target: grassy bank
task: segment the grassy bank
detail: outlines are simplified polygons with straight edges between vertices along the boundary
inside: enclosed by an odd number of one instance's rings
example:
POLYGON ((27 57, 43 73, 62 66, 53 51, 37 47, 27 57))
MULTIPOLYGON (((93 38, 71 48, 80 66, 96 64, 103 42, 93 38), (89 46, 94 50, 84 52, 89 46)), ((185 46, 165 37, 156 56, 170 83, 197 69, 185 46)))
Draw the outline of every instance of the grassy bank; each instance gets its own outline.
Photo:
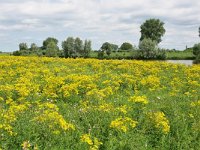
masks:
POLYGON ((12 55, 12 52, 0 52, 0 56, 8 56, 12 55))
POLYGON ((177 51, 167 52, 167 59, 172 60, 194 60, 195 58, 194 54, 193 54, 192 50, 188 50, 184 51, 177 51))
MULTIPOLYGON (((187 50, 185 51, 167 51, 166 54, 167 57, 165 58, 168 60, 193 60, 195 59, 195 55, 194 57, 192 50, 187 50)), ((118 52, 112 52, 108 57, 105 53, 104 58, 109 59, 135 59, 137 52, 137 51, 122 51, 118 52)), ((93 51, 90 53, 90 57, 93 58, 98 58, 98 53, 97 51, 93 51)))
POLYGON ((169 149, 173 150, 182 149, 200 149, 200 140, 199 136, 200 132, 200 65, 187 66, 155 61, 148 62, 131 60, 107 60, 85 59, 68 59, 37 57, 11 57, 1 56, 0 67, 0 149, 58 149, 95 150, 100 149, 104 150, 119 149, 169 149))

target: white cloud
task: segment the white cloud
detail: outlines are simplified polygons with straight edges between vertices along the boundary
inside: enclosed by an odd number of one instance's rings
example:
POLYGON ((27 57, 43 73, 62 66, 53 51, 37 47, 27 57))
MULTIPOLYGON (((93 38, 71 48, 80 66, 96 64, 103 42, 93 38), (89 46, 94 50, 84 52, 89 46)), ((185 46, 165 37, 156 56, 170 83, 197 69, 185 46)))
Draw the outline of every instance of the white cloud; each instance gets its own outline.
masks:
MULTIPOLYGON (((1 0, 0 3, 1 7, 0 16, 0 31, 2 34, 6 33, 9 40, 14 42, 23 40, 27 37, 31 37, 37 41, 43 37, 48 36, 53 36, 61 40, 71 35, 86 38, 93 40, 94 49, 98 49, 103 42, 108 41, 120 44, 124 41, 130 41, 137 45, 140 37, 140 26, 146 19, 153 18, 158 18, 164 22, 165 22, 166 33, 161 44, 166 48, 173 48, 184 49, 186 44, 190 46, 199 41, 198 34, 198 28, 200 25, 200 0, 167 0, 169 1, 161 0, 142 0, 138 1, 132 0, 1 0)), ((4 44, 1 48, 18 49, 13 46, 19 45, 17 43, 8 45, 4 44)))

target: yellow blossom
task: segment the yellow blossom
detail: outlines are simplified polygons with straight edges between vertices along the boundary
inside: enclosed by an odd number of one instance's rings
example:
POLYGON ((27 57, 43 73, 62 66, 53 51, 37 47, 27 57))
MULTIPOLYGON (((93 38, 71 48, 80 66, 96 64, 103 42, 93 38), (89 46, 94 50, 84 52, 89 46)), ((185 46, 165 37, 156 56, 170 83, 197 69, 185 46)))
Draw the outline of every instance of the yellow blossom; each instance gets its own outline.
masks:
POLYGON ((104 143, 100 142, 95 136, 92 140, 92 138, 90 134, 84 134, 79 138, 81 138, 81 142, 85 142, 86 143, 89 145, 89 149, 92 150, 98 150, 100 146, 101 145, 104 143))
POLYGON ((149 117, 154 125, 155 125, 156 128, 161 129, 164 134, 165 134, 169 133, 170 129, 170 127, 168 119, 166 118, 164 113, 159 111, 157 112, 153 112, 149 113, 149 117))
POLYGON ((128 100, 131 102, 140 103, 144 104, 148 104, 148 100, 146 96, 133 96, 128 100))
POLYGON ((30 142, 28 141, 24 141, 21 145, 23 150, 28 150, 31 146, 30 142))
POLYGON ((129 127, 134 128, 135 128, 138 122, 131 119, 132 118, 124 117, 125 118, 120 117, 115 120, 111 122, 110 127, 113 128, 114 128, 120 131, 120 130, 124 132, 127 132, 129 129, 129 127))
POLYGON ((190 103, 192 104, 191 105, 192 107, 199 106, 200 106, 200 100, 199 100, 195 102, 190 103))

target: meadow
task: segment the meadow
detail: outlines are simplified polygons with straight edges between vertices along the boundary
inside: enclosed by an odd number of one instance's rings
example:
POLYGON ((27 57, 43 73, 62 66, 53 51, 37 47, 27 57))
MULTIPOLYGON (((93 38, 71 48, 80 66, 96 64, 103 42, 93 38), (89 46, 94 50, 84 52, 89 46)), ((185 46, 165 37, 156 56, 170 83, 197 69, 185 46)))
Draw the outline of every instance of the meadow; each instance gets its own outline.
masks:
POLYGON ((167 54, 167 59, 176 60, 189 60, 187 59, 194 60, 195 59, 195 55, 193 54, 193 50, 191 49, 187 49, 189 50, 179 51, 168 51, 167 54))
POLYGON ((0 150, 22 149, 27 150, 31 149, 38 150, 52 149, 67 150, 133 150, 137 149, 141 150, 166 149, 174 150, 185 149, 200 149, 200 65, 186 66, 184 65, 155 61, 117 60, 77 59, 70 59, 38 57, 26 57, 0 56, 0 150))

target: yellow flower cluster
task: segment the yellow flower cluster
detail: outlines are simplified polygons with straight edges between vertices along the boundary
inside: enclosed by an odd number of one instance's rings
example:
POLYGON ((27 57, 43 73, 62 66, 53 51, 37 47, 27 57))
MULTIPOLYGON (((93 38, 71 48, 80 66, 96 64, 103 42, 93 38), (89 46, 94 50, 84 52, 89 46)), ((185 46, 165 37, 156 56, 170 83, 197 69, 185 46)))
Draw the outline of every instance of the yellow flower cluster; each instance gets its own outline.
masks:
POLYGON ((144 105, 148 104, 148 100, 146 96, 134 96, 130 97, 129 101, 132 102, 144 104, 146 104, 144 105))
POLYGON ((104 143, 100 142, 95 136, 92 140, 92 138, 90 134, 84 134, 79 138, 81 138, 81 142, 87 143, 89 145, 89 149, 92 150, 98 150, 100 146, 101 145, 104 143))
POLYGON ((159 129, 165 134, 166 134, 170 131, 170 127, 168 119, 166 118, 164 113, 159 111, 157 112, 152 112, 148 114, 150 119, 157 129, 159 129))
POLYGON ((110 127, 116 129, 120 131, 126 132, 131 128, 135 128, 138 122, 131 119, 132 118, 126 117, 120 117, 115 120, 111 122, 110 127))
POLYGON ((149 88, 151 90, 158 90, 160 87, 160 78, 156 76, 152 75, 151 75, 147 76, 147 77, 142 79, 141 82, 142 85, 149 88))
POLYGON ((24 141, 21 145, 23 150, 28 150, 31 146, 30 142, 28 141, 24 141))
POLYGON ((34 117, 32 121, 37 121, 39 123, 45 124, 50 128, 53 133, 58 134, 60 133, 60 131, 59 129, 66 131, 72 129, 70 130, 75 130, 75 126, 73 124, 69 123, 66 122, 62 115, 60 115, 58 111, 60 109, 54 104, 49 103, 45 103, 43 104, 39 104, 39 108, 40 109, 36 110, 36 117, 34 117))
POLYGON ((190 103, 192 104, 191 105, 192 107, 199 106, 200 106, 200 100, 199 100, 195 102, 190 103))
POLYGON ((30 141, 25 140, 27 141, 23 141, 22 145, 21 143, 22 150, 28 150, 33 149, 34 150, 38 150, 38 146, 39 145, 35 144, 30 143, 30 141))
POLYGON ((12 136, 12 135, 16 135, 16 133, 14 133, 12 129, 13 129, 12 124, 16 121, 18 116, 22 113, 28 108, 26 104, 17 104, 19 105, 14 104, 10 106, 9 109, 5 110, 0 109, 0 114, 1 112, 0 117, 1 121, 0 122, 0 131, 3 130, 7 132, 12 136))

